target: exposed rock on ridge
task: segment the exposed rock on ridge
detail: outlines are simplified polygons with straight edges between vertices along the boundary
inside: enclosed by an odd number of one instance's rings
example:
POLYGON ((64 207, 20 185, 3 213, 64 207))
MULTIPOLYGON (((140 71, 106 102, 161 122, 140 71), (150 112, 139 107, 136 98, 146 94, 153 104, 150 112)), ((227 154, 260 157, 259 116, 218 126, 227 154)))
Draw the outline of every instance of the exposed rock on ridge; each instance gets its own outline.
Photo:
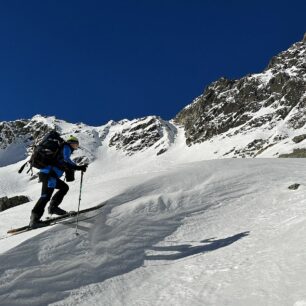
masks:
POLYGON ((168 148, 173 141, 175 137, 176 129, 172 124, 163 120, 159 117, 153 116, 143 118, 134 120, 130 122, 128 121, 124 123, 122 129, 114 134, 111 138, 109 144, 110 147, 115 147, 119 150, 123 150, 128 155, 132 155, 135 153, 152 147, 157 150, 157 156, 167 151, 168 148))
POLYGON ((281 140, 289 137, 288 130, 297 130, 303 128, 306 122, 306 43, 298 42, 287 50, 272 58, 264 73, 249 75, 239 80, 230 80, 222 78, 208 86, 203 94, 195 99, 193 103, 182 110, 175 118, 175 122, 185 127, 186 143, 190 145, 206 141, 218 135, 229 137, 239 134, 249 134, 259 128, 266 130, 266 138, 252 141, 261 141, 261 145, 252 147, 251 142, 245 149, 235 152, 235 156, 254 156, 265 147, 270 146, 281 140))
POLYGON ((89 163, 95 159, 95 155, 100 147, 105 147, 114 148, 118 151, 122 152, 126 155, 130 155, 150 149, 153 149, 155 154, 159 155, 167 151, 175 139, 176 133, 176 127, 172 124, 156 116, 151 116, 133 120, 123 120, 119 122, 110 121, 105 125, 98 127, 92 127, 82 124, 74 124, 59 120, 54 117, 43 117, 38 115, 30 119, 20 120, 0 123, 0 135, 1 139, 0 152, 0 166, 4 166, 25 159, 27 155, 31 153, 31 146, 39 141, 49 130, 56 130, 65 138, 72 134, 78 137, 81 145, 79 150, 74 153, 74 160, 79 163, 84 162, 89 163), (14 155, 14 158, 8 158, 8 155, 14 155))
POLYGON ((40 121, 26 119, 20 120, 5 122, 0 122, 0 149, 5 149, 9 145, 15 142, 20 141, 27 143, 32 141, 40 137, 46 133, 46 132, 52 128, 46 124, 40 121))

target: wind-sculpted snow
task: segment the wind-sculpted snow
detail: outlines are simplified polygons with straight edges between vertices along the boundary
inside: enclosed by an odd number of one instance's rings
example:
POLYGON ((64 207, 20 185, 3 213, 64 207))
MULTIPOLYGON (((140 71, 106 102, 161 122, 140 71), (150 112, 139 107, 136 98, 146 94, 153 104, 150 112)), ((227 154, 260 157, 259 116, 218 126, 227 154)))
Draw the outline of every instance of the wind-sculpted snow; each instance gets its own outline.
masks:
POLYGON ((68 298, 71 290, 90 284, 101 283, 106 280, 142 267, 145 261, 154 259, 154 256, 146 254, 149 249, 154 250, 154 246, 177 230, 184 223, 184 219, 193 214, 203 214, 207 211, 219 206, 221 201, 227 201, 238 198, 246 193, 244 181, 231 183, 226 176, 217 183, 209 169, 196 169, 196 165, 177 170, 135 186, 108 200, 106 206, 96 213, 92 213, 80 219, 91 218, 80 222, 81 236, 75 237, 74 228, 68 224, 57 226, 44 233, 32 238, 1 256, 0 299, 6 305, 45 305, 68 298))
MULTIPOLYGON (((290 237, 299 238, 303 231, 294 234, 297 225, 302 224, 301 229, 306 229, 306 209, 303 203, 303 192, 293 193, 287 189, 293 179, 304 178, 304 169, 298 161, 291 161, 289 174, 287 161, 255 160, 222 160, 181 165, 174 169, 139 177, 130 187, 109 198, 103 208, 80 218, 80 236, 75 236, 75 224, 68 221, 31 238, 0 256, 0 300, 3 305, 183 305, 187 303, 194 305, 259 305, 268 300, 270 305, 282 305, 275 302, 283 298, 294 301, 301 301, 304 297, 299 282, 306 271, 301 243, 290 242, 290 237), (281 286, 271 287, 272 282, 285 279, 290 291, 296 299, 286 297, 281 286), (293 268, 294 274, 286 273, 293 268), (253 303, 251 296, 257 296, 253 303), (294 257, 287 257, 286 252, 294 257)), ((112 181, 112 188, 116 190, 122 182, 112 181)))

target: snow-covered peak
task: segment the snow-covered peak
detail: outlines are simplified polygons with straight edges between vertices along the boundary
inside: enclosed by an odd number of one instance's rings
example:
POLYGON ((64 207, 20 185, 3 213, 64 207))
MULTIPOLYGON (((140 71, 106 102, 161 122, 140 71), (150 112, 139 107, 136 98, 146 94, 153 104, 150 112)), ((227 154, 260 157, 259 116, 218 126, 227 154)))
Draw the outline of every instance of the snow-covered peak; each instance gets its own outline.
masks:
POLYGON ((37 115, 30 119, 20 120, 0 123, 0 135, 1 139, 0 158, 2 155, 2 161, 0 165, 5 165, 25 159, 30 152, 27 149, 34 143, 38 143, 43 136, 51 130, 57 130, 65 140, 71 135, 78 137, 80 142, 80 149, 75 153, 76 158, 86 160, 90 162, 96 158, 100 147, 114 149, 127 155, 131 155, 151 149, 153 155, 159 155, 167 151, 174 141, 176 134, 176 129, 174 125, 155 116, 150 116, 139 119, 129 120, 125 119, 118 122, 110 121, 104 125, 96 127, 87 125, 83 123, 70 123, 64 120, 60 120, 53 116, 49 117, 37 115), (9 155, 14 157, 8 159, 3 157, 9 155), (20 148, 16 150, 16 144, 20 144, 20 148), (19 152, 15 155, 11 153, 15 150, 19 152))
POLYGON ((49 125, 54 126, 54 122, 56 119, 56 117, 54 116, 45 116, 38 114, 34 116, 33 116, 31 120, 32 121, 40 122, 44 124, 48 124, 49 125))
POLYGON ((301 69, 305 69, 306 59, 306 42, 301 41, 294 44, 287 50, 282 52, 279 54, 273 57, 270 62, 267 69, 272 69, 273 73, 279 70, 282 70, 294 76, 294 75, 298 74, 299 70, 301 69))
POLYGON ((306 131, 305 127, 306 119, 305 107, 306 103, 306 42, 298 42, 285 51, 280 53, 271 60, 266 70, 261 73, 252 74, 237 80, 230 80, 222 78, 209 85, 203 94, 195 99, 193 103, 183 109, 175 118, 175 122, 184 126, 187 144, 190 146, 204 142, 214 143, 217 148, 223 143, 233 142, 232 148, 226 146, 229 151, 216 154, 215 157, 243 157, 266 156, 279 156, 283 153, 289 153, 303 145, 294 141, 294 137, 304 135, 306 131))

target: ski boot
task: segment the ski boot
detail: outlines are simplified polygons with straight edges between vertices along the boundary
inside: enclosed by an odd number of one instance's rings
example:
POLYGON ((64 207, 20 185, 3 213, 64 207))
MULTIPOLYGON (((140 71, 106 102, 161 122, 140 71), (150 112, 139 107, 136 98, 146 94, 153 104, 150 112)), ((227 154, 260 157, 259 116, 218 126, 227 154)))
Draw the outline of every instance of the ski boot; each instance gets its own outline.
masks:
POLYGON ((32 229, 34 229, 39 228, 44 226, 43 222, 40 220, 39 216, 34 213, 32 213, 30 219, 29 227, 32 229))
POLYGON ((61 216, 64 215, 68 214, 68 212, 56 206, 51 206, 51 205, 48 207, 48 211, 51 216, 53 214, 61 216))

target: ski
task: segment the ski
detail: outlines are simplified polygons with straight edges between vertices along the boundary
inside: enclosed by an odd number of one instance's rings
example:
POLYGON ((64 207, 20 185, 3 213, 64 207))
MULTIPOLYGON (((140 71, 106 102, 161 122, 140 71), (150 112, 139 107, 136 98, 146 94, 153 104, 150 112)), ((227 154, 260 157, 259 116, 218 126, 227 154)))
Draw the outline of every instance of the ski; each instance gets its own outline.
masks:
MULTIPOLYGON (((29 225, 18 228, 11 229, 7 231, 7 234, 14 235, 25 232, 41 228, 57 224, 58 222, 59 221, 73 217, 77 216, 77 212, 72 212, 67 214, 52 218, 48 218, 48 219, 41 221, 41 226, 36 228, 30 228, 29 225)), ((88 212, 96 210, 106 205, 106 203, 102 203, 102 204, 89 208, 85 209, 79 211, 79 214, 83 214, 88 212)))

